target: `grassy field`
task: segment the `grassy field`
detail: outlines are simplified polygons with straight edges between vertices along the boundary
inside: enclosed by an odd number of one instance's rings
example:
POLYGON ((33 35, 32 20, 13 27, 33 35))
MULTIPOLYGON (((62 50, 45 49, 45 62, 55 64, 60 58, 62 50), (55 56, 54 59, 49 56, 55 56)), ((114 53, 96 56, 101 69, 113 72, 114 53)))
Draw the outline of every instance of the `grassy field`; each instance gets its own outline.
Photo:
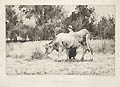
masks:
POLYGON ((94 53, 93 57, 93 61, 89 61, 91 58, 90 54, 88 52, 85 56, 85 60, 84 62, 80 61, 82 53, 82 49, 80 48, 78 49, 78 53, 75 60, 70 61, 66 61, 67 57, 64 51, 58 59, 57 53, 58 54, 56 51, 53 51, 49 56, 45 56, 44 54, 45 50, 43 46, 44 44, 50 42, 48 41, 38 41, 32 42, 18 43, 20 42, 14 43, 7 43, 6 46, 6 71, 7 75, 24 75, 22 74, 31 75, 46 75, 44 74, 51 75, 114 75, 115 73, 115 42, 112 40, 106 40, 106 44, 105 53, 102 52, 101 47, 102 42, 99 40, 92 40, 91 42, 91 46, 93 49, 94 53))

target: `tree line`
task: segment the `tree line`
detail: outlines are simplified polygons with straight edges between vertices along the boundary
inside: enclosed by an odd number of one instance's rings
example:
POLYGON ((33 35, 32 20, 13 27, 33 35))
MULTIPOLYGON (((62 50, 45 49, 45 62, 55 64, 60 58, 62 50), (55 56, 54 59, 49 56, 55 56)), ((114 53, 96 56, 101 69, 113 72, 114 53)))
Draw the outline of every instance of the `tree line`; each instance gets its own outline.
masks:
POLYGON ((68 29, 69 25, 71 25, 73 30, 74 31, 76 32, 84 28, 88 29, 91 33, 93 39, 114 39, 115 35, 115 17, 113 16, 106 17, 104 16, 101 17, 100 21, 97 21, 95 15, 96 15, 94 7, 90 7, 87 5, 76 5, 75 10, 76 11, 73 11, 71 15, 67 16, 67 12, 64 8, 63 5, 17 5, 18 11, 17 13, 15 9, 16 5, 6 5, 6 38, 10 38, 8 39, 17 41, 17 38, 18 36, 22 38, 22 40, 26 40, 28 37, 31 41, 40 40, 49 40, 53 39, 56 35, 62 32, 69 32, 68 29), (34 26, 25 24, 24 21, 25 19, 29 20, 34 19, 34 26))

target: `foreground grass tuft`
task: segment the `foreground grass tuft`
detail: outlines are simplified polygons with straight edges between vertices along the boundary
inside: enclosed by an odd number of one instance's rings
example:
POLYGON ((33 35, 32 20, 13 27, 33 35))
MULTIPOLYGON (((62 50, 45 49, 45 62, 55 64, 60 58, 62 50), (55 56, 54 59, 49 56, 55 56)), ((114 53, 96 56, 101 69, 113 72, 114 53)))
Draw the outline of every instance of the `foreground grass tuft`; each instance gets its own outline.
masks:
POLYGON ((44 55, 45 54, 43 54, 38 50, 37 50, 33 52, 31 57, 33 58, 31 59, 42 59, 44 55))

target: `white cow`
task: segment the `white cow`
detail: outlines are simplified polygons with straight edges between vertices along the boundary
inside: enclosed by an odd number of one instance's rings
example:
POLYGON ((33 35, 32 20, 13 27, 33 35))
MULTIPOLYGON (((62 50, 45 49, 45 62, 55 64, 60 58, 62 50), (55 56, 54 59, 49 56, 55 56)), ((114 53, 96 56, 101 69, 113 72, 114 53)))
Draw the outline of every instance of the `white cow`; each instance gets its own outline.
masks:
POLYGON ((45 44, 45 46, 46 52, 44 52, 48 55, 49 54, 54 50, 58 51, 58 58, 60 56, 61 52, 65 49, 66 49, 67 57, 68 59, 69 54, 68 56, 69 52, 68 53, 69 49, 69 48, 73 47, 71 48, 75 48, 79 47, 80 43, 76 40, 76 38, 68 33, 61 33, 57 35, 55 39, 50 42, 49 44, 45 44))
POLYGON ((72 31, 69 33, 61 33, 57 35, 55 39, 50 42, 50 43, 45 45, 46 52, 44 52, 48 55, 49 54, 54 50, 58 51, 58 57, 59 57, 61 52, 65 49, 66 49, 67 57, 68 59, 69 53, 69 49, 72 48, 76 48, 76 49, 81 46, 82 46, 84 50, 82 56, 81 60, 85 59, 84 58, 84 56, 87 50, 93 54, 92 49, 90 46, 89 41, 90 43, 90 35, 88 30, 87 29, 83 29, 77 32, 72 32, 72 31))

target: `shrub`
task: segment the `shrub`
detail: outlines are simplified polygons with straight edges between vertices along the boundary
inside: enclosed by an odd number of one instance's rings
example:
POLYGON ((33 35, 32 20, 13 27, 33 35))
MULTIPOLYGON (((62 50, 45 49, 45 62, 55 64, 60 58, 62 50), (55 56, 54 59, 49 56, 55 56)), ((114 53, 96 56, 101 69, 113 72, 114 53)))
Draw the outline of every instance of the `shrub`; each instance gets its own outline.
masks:
POLYGON ((37 50, 34 52, 33 52, 31 57, 33 58, 31 59, 42 59, 43 58, 43 54, 41 53, 37 50))

